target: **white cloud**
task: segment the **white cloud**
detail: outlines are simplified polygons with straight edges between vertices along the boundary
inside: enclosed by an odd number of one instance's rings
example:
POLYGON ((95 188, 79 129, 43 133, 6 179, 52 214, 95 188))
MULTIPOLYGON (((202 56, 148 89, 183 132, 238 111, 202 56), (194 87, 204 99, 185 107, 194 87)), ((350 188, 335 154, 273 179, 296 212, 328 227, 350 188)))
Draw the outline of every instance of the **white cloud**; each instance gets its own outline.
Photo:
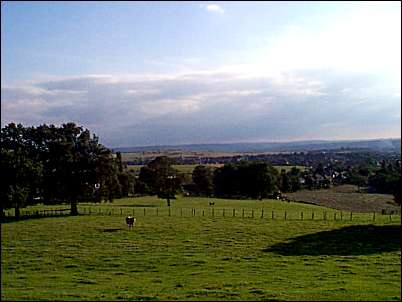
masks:
POLYGON ((209 12, 213 13, 222 14, 224 13, 224 9, 220 6, 216 4, 209 4, 205 6, 205 9, 209 12))
POLYGON ((261 49, 255 59, 248 66, 248 71, 257 74, 265 74, 267 70, 271 73, 296 70, 328 68, 347 72, 379 74, 388 75, 394 85, 400 85, 401 79, 401 14, 399 9, 392 13, 377 10, 373 6, 359 11, 352 16, 339 19, 336 23, 324 24, 318 28, 307 28, 299 26, 284 26, 282 35, 268 43, 266 47, 261 49))
POLYGON ((324 69, 278 72, 267 75, 244 73, 244 65, 226 69, 167 75, 131 75, 117 76, 105 75, 62 78, 38 82, 26 87, 2 87, 2 124, 10 122, 20 122, 26 125, 45 123, 57 124, 73 121, 94 131, 109 146, 188 143, 193 142, 252 140, 281 140, 303 138, 312 138, 316 135, 322 135, 321 129, 334 137, 345 135, 352 137, 355 129, 363 133, 366 126, 381 128, 383 133, 391 131, 388 136, 399 136, 394 124, 400 125, 400 116, 395 116, 394 112, 400 112, 400 94, 382 85, 381 79, 361 73, 349 73, 324 69), (352 125, 348 132, 342 132, 342 125, 352 125), (340 125, 329 132, 327 125, 340 125))

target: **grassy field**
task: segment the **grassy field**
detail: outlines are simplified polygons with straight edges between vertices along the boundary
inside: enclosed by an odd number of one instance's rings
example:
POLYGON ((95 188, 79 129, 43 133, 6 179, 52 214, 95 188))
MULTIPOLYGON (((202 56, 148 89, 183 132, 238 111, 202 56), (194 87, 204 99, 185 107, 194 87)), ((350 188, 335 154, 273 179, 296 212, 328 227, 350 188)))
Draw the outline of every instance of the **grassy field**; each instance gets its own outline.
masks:
POLYGON ((307 202, 336 209, 340 209, 348 211, 359 212, 380 212, 384 209, 388 211, 395 211, 399 213, 401 208, 394 202, 394 198, 392 194, 378 194, 359 192, 357 186, 351 185, 342 185, 340 186, 336 186, 329 189, 311 190, 302 190, 292 193, 286 193, 287 196, 293 200, 307 202))
MULTIPOLYGON (((401 290, 400 217, 377 216, 375 222, 371 214, 360 214, 352 220, 334 220, 333 213, 340 213, 320 206, 266 200, 262 201, 215 199, 215 217, 211 216, 210 198, 179 198, 173 201, 170 217, 165 201, 153 197, 118 199, 112 204, 80 205, 80 211, 115 210, 115 215, 86 215, 30 219, 2 224, 1 296, 3 300, 227 300, 400 300, 401 290), (125 224, 124 217, 134 209, 138 224, 130 231, 125 224), (268 215, 260 217, 262 208, 267 214, 273 211, 277 214, 274 219, 268 215), (307 217, 313 210, 317 215, 314 221, 307 217), (324 221, 320 215, 328 211, 328 219, 324 221), (230 209, 236 209, 238 214, 232 218, 230 209), (304 221, 299 218, 301 210, 306 214, 304 221), (288 212, 288 219, 284 221, 284 211, 288 212), (243 208, 246 212, 245 218, 240 214, 243 208), (192 209, 196 209, 196 215, 192 217, 192 209), (223 218, 223 208, 227 211, 223 218), (251 219, 251 210, 255 215, 251 219)), ((35 206, 28 210, 43 209, 43 206, 35 206)))
MULTIPOLYGON (((198 164, 183 164, 179 165, 173 165, 174 168, 183 173, 192 173, 192 172, 197 165, 198 164)), ((287 173, 292 167, 295 167, 301 170, 302 171, 303 171, 307 168, 304 166, 274 166, 280 173, 283 168, 287 173)), ((127 169, 137 172, 139 172, 142 166, 143 165, 128 165, 127 169)), ((205 164, 205 166, 206 166, 214 168, 223 166, 223 164, 205 164)))

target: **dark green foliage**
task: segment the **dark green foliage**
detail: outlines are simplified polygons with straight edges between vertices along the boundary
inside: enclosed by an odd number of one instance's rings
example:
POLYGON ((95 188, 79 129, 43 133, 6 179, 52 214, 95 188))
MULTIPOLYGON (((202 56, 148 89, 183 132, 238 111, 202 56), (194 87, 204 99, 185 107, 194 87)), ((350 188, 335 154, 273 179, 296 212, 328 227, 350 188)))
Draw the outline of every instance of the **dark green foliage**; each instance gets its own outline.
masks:
POLYGON ((282 192, 291 192, 292 190, 291 182, 290 178, 286 172, 284 171, 286 170, 282 170, 279 179, 279 187, 282 192))
POLYGON ((277 179, 277 170, 265 162, 241 162, 237 164, 227 164, 220 168, 217 168, 214 173, 214 184, 216 196, 223 197, 246 197, 258 199, 265 198, 271 193, 277 189, 276 185, 277 179))
POLYGON ((132 173, 126 172, 120 172, 118 175, 118 181, 121 187, 121 197, 128 197, 129 195, 134 193, 134 176, 132 173))
POLYGON ((291 188, 292 192, 293 192, 297 191, 301 189, 300 179, 302 175, 300 169, 296 168, 297 167, 292 167, 290 171, 289 170, 288 175, 290 179, 291 188))
POLYGON ((174 199, 176 194, 178 193, 181 188, 181 179, 178 175, 177 170, 172 167, 173 161, 165 156, 157 157, 146 166, 142 167, 140 171, 138 188, 144 189, 144 192, 140 192, 147 194, 156 195, 160 198, 167 199, 168 206, 170 206, 170 199, 174 199))
POLYGON ((388 163, 383 162, 380 169, 376 173, 370 177, 368 182, 370 187, 376 192, 380 193, 384 193, 393 194, 396 202, 399 204, 401 203, 401 162, 402 161, 398 160, 392 163, 388 163))
POLYGON ((2 183, 2 190, 1 203, 3 208, 23 206, 27 201, 33 203, 39 196, 46 204, 65 203, 71 203, 71 214, 77 214, 77 202, 88 201, 100 201, 104 199, 111 201, 116 197, 122 197, 122 189, 118 179, 119 167, 110 150, 99 144, 98 139, 95 135, 91 136, 89 131, 77 126, 73 123, 67 123, 60 127, 44 125, 36 127, 25 128, 21 125, 11 124, 1 129, 2 147, 2 170, 6 177, 7 181, 2 183))
POLYGON ((213 169, 210 169, 212 168, 201 165, 195 167, 192 173, 192 179, 195 185, 195 189, 197 193, 197 195, 202 196, 211 196, 211 193, 212 195, 214 190, 213 181, 213 169))
POLYGON ((41 163, 33 161, 30 156, 29 144, 26 139, 27 130, 20 125, 16 125, 12 123, 1 129, 1 142, 2 146, 1 151, 0 168, 2 172, 1 191, 0 195, 1 203, 1 214, 3 214, 3 210, 9 208, 15 208, 15 215, 19 217, 19 209, 32 202, 37 195, 37 188, 39 185, 39 180, 42 176, 43 168, 41 163))

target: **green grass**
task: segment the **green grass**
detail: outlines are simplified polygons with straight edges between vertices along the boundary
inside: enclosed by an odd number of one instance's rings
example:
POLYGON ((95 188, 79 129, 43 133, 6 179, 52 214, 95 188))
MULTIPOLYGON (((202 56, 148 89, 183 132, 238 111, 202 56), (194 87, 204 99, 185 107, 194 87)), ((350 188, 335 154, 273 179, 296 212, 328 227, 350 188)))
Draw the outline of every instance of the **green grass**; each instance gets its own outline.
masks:
MULTIPOLYGON (((401 291, 400 258, 400 220, 389 221, 388 217, 379 215, 374 222, 370 214, 361 214, 354 220, 300 220, 300 211, 321 213, 330 210, 317 206, 273 201, 231 200, 215 199, 215 217, 201 215, 202 209, 210 214, 209 199, 201 198, 180 198, 173 200, 170 218, 165 201, 153 197, 118 199, 112 204, 90 205, 80 205, 80 209, 115 209, 116 215, 87 215, 33 219, 2 224, 1 297, 5 300, 400 300, 401 291), (257 215, 253 218, 227 215, 223 218, 221 210, 235 208, 239 214, 243 208, 250 214, 252 210, 261 214, 262 207, 269 213, 273 210, 279 214, 274 220, 269 217, 261 218, 257 215), (138 224, 130 231, 125 224, 124 216, 135 209, 138 224), (291 218, 285 221, 280 215, 285 209, 291 218), (191 216, 191 208, 196 209, 196 217, 191 216), (185 210, 185 215, 180 216, 180 209, 185 210), (123 215, 119 215, 120 208, 124 210, 123 215), (156 217, 156 208, 161 212, 156 217)), ((43 209, 44 205, 30 208, 43 209)))

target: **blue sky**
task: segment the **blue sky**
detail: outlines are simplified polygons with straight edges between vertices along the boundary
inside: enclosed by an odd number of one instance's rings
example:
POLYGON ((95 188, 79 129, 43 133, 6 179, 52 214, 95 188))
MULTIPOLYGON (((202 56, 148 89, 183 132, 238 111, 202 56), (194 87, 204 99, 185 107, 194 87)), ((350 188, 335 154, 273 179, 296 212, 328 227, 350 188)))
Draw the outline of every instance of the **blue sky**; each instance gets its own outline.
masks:
POLYGON ((281 141, 305 139, 344 139, 390 137, 400 137, 401 11, 400 2, 93 2, 13 2, 3 1, 1 5, 1 89, 2 123, 15 122, 32 125, 73 121, 100 135, 101 141, 109 147, 165 144, 252 141, 281 141))

